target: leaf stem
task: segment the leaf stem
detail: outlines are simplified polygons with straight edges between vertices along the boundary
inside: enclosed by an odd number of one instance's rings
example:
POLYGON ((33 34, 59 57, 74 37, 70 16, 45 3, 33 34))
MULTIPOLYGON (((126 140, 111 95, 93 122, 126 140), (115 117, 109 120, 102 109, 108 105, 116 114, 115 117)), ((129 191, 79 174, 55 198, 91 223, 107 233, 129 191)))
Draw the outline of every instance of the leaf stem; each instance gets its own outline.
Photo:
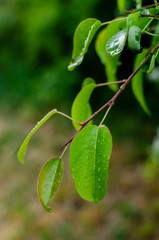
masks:
POLYGON ((113 105, 115 101, 121 93, 129 83, 131 80, 138 72, 141 68, 147 61, 152 55, 159 46, 159 44, 158 42, 155 46, 149 53, 146 57, 136 69, 126 80, 122 80, 124 81, 124 84, 120 86, 120 88, 119 89, 111 99, 99 109, 88 119, 85 122, 81 123, 81 127, 66 143, 57 151, 59 151, 69 144, 74 138, 78 133, 79 132, 85 127, 87 123, 91 121, 95 116, 105 108, 108 106, 109 106, 108 111, 110 110, 110 106, 112 106, 113 105))
POLYGON ((104 22, 100 25, 103 26, 109 24, 113 22, 119 21, 127 19, 127 17, 123 17, 125 18, 121 18, 109 21, 105 22, 104 22))
POLYGON ((149 25, 155 18, 154 18, 150 19, 150 20, 142 30, 142 34, 145 30, 149 25))
POLYGON ((149 31, 144 31, 144 33, 145 33, 152 36, 157 37, 159 37, 159 35, 153 33, 147 32, 149 31))
POLYGON ((57 111, 57 113, 71 120, 72 121, 73 121, 79 125, 81 126, 81 123, 77 122, 77 121, 66 114, 59 111, 57 111))
POLYGON ((114 104, 114 102, 112 102, 108 108, 102 120, 99 125, 100 127, 102 125, 104 121, 110 110, 114 104))
POLYGON ((112 84, 116 84, 125 82, 125 78, 124 80, 114 82, 110 82, 104 83, 96 84, 96 87, 106 86, 112 84))
MULTIPOLYGON (((159 3, 157 3, 157 5, 155 4, 148 5, 144 6, 142 6, 142 9, 149 8, 156 6, 158 8, 157 6, 158 6, 159 3)), ((126 10, 124 11, 129 13, 137 11, 137 9, 135 8, 130 10, 126 10)))
POLYGON ((60 157, 61 160, 63 156, 68 147, 68 144, 64 149, 60 157))

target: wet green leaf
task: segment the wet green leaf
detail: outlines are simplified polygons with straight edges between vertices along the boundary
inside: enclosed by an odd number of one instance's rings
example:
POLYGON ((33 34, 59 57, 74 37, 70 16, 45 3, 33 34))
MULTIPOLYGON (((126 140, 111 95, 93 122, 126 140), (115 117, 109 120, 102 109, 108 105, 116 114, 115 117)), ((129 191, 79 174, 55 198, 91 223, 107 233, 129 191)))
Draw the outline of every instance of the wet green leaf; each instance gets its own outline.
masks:
MULTIPOLYGON (((117 79, 116 75, 119 64, 119 60, 120 54, 114 56, 110 56, 110 54, 106 52, 105 45, 106 47, 106 44, 111 37, 126 27, 126 20, 119 20, 121 21, 113 22, 110 24, 104 29, 99 33, 95 44, 96 51, 101 61, 101 63, 105 65, 105 69, 107 80, 107 82, 113 82, 117 81, 117 79)), ((110 88, 115 91, 119 88, 118 87, 117 85, 109 85, 110 88)))
MULTIPOLYGON (((147 114, 150 115, 150 111, 147 106, 144 95, 143 82, 143 72, 140 70, 134 77, 132 80, 132 90, 134 94, 134 95, 139 103, 140 105, 147 114)), ((147 49, 143 49, 145 50, 140 54, 138 54, 135 60, 134 67, 134 69, 136 69, 147 55, 148 51, 147 49)))
POLYGON ((140 43, 141 39, 141 29, 137 26, 132 26, 129 28, 128 37, 128 45, 129 49, 137 53, 140 53, 141 51, 141 47, 140 43))
POLYGON ((77 28, 74 36, 73 47, 72 59, 68 67, 68 68, 70 71, 75 70, 73 69, 82 63, 84 56, 87 51, 90 44, 94 36, 101 24, 102 23, 98 20, 93 18, 90 18, 83 21, 79 24, 77 28))
MULTIPOLYGON (((92 83, 88 85, 84 87, 83 87, 76 97, 73 103, 71 112, 72 118, 76 120, 77 122, 81 123, 88 119, 91 115, 91 109, 89 104, 89 100, 91 95, 93 91, 96 86, 96 84, 94 83, 92 83)), ((74 122, 73 123, 73 124, 76 130, 79 130, 80 126, 74 122)), ((91 124, 91 121, 90 123, 87 124, 91 124)))
POLYGON ((100 200, 105 196, 106 190, 107 179, 109 162, 112 146, 112 140, 111 135, 108 129, 104 124, 98 127, 94 125, 86 127, 76 135, 72 142, 70 152, 70 164, 71 174, 75 184, 77 190, 81 197, 89 201, 96 202, 100 200))
POLYGON ((142 30, 150 20, 150 18, 148 17, 142 17, 141 18, 140 13, 149 14, 151 13, 146 9, 144 9, 140 10, 140 11, 136 13, 130 14, 129 15, 127 19, 127 25, 128 29, 132 26, 137 26, 142 30))
POLYGON ((28 144, 32 135, 48 120, 53 114, 57 113, 57 109, 54 109, 51 111, 42 118, 31 131, 26 138, 22 144, 19 150, 18 154, 18 158, 20 162, 24 164, 25 153, 27 149, 28 144))
POLYGON ((52 159, 51 159, 45 163, 41 170, 38 181, 38 188, 39 198, 43 206, 47 211, 52 212, 52 210, 49 206, 49 203, 52 198, 55 194, 57 190, 62 179, 63 173, 63 167, 62 160, 58 158, 54 158, 52 159))
POLYGON ((127 29, 125 29, 119 32, 115 35, 107 42, 106 46, 106 50, 111 56, 121 53, 123 49, 126 42, 127 33, 127 29))

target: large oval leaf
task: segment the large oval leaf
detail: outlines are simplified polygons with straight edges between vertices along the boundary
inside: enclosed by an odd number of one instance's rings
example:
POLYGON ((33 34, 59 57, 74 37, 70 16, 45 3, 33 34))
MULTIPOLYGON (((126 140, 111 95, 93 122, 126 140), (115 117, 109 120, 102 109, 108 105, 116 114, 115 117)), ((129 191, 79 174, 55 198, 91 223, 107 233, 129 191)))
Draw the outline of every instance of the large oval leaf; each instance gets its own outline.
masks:
POLYGON ((52 212, 52 210, 49 206, 49 203, 52 198, 55 194, 57 190, 62 179, 63 173, 63 167, 62 160, 58 158, 54 158, 52 159, 51 159, 45 163, 41 170, 38 181, 38 190, 39 198, 43 206, 47 211, 52 212))
POLYGON ((103 125, 98 127, 93 125, 86 127, 76 135, 72 142, 70 152, 70 166, 72 177, 74 181, 77 190, 81 197, 85 199, 93 202, 97 202, 105 196, 108 171, 109 161, 112 145, 112 140, 111 135, 107 127, 103 125))
POLYGON ((51 111, 42 118, 31 131, 26 138, 22 144, 19 150, 18 154, 18 158, 21 163, 24 164, 25 153, 27 149, 28 144, 32 135, 48 120, 53 114, 57 113, 57 109, 54 109, 51 111))
MULTIPOLYGON (((126 20, 121 20, 119 21, 110 23, 108 26, 99 33, 95 44, 95 47, 97 54, 99 57, 101 61, 101 63, 105 65, 105 71, 108 83, 109 82, 113 82, 117 81, 117 79, 116 75, 119 64, 119 60, 120 54, 114 56, 110 56, 110 54, 106 52, 105 45, 106 47, 106 44, 111 37, 120 31, 120 30, 125 28, 126 26, 126 20)), ((118 89, 117 85, 113 84, 115 85, 109 85, 110 88, 115 91, 118 89)))
POLYGON ((127 29, 125 29, 119 32, 115 35, 107 42, 106 46, 106 50, 111 56, 121 53, 123 49, 126 42, 127 33, 127 29))
MULTIPOLYGON (((87 85, 81 89, 81 90, 76 97, 74 101, 72 106, 71 113, 72 118, 76 120, 77 122, 81 123, 88 119, 91 115, 91 109, 89 104, 89 100, 91 95, 93 91, 96 86, 96 84, 94 83, 90 83, 92 84, 87 85)), ((73 122, 73 124, 76 130, 79 130, 80 126, 77 123, 73 122)), ((91 124, 90 122, 89 124, 91 124)))
POLYGON ((90 44, 96 32, 101 24, 102 23, 98 20, 93 18, 89 18, 81 22, 78 26, 75 33, 74 37, 73 46, 73 50, 72 59, 68 67, 68 69, 72 71, 73 69, 79 65, 80 65, 83 60, 84 56, 87 51, 90 44))
MULTIPOLYGON (((150 111, 147 106, 144 95, 143 84, 143 72, 140 70, 134 77, 132 80, 132 90, 134 94, 134 95, 139 103, 140 105, 147 114, 150 115, 150 111)), ((135 60, 134 67, 135 70, 140 64, 146 56, 148 52, 147 48, 146 50, 145 48, 144 51, 140 54, 138 54, 135 60)))

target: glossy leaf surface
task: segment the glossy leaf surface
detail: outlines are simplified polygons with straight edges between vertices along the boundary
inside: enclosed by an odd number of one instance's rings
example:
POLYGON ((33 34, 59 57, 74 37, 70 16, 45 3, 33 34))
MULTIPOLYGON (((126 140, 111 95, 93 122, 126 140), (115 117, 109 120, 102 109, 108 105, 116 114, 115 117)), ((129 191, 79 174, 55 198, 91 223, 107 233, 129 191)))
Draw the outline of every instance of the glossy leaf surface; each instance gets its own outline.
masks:
MULTIPOLYGON (((144 95, 143 77, 143 72, 140 70, 134 77, 132 80, 132 90, 134 94, 134 95, 139 103, 140 105, 147 114, 150 115, 150 111, 147 106, 144 95)), ((134 69, 136 69, 140 64, 146 56, 148 52, 148 50, 146 49, 140 54, 138 54, 135 60, 134 69)))
MULTIPOLYGON (((88 85, 84 87, 83 87, 76 97, 73 103, 71 111, 72 118, 76 120, 77 122, 81 123, 88 119, 91 115, 91 111, 90 107, 89 102, 90 97, 93 91, 96 86, 96 84, 94 83, 92 83, 88 85)), ((79 130, 80 126, 77 123, 73 122, 73 124, 76 130, 79 130)), ((91 124, 91 121, 90 123, 87 124, 91 124)))
POLYGON ((115 35, 107 42, 106 46, 106 50, 111 56, 121 53, 124 47, 126 41, 127 33, 127 29, 125 29, 119 32, 115 35))
POLYGON ((30 140, 30 139, 35 132, 54 114, 58 112, 56 111, 58 110, 54 109, 51 111, 42 118, 31 131, 26 138, 22 144, 19 150, 18 154, 18 158, 20 162, 24 164, 25 153, 27 149, 28 144, 30 140))
MULTIPOLYGON (((103 65, 104 63, 105 67, 105 73, 106 71, 107 82, 113 82, 117 81, 117 79, 116 75, 119 64, 119 60, 120 54, 114 56, 110 56, 110 54, 106 52, 105 45, 106 47, 106 44, 111 37, 120 31, 120 30, 125 28, 126 26, 126 20, 119 20, 121 21, 113 22, 100 32, 97 38, 95 45, 96 51, 103 65)), ((115 91, 118 89, 118 86, 114 84, 115 85, 109 85, 110 88, 115 91)))
POLYGON ((52 198, 55 194, 57 190, 62 179, 63 173, 63 167, 62 160, 58 158, 54 158, 52 159, 51 159, 45 163, 41 170, 38 181, 38 188, 39 198, 43 206, 47 211, 52 212, 52 210, 49 206, 49 203, 52 198))
POLYGON ((108 129, 104 124, 98 127, 94 125, 86 127, 76 135, 72 142, 70 152, 70 164, 71 174, 75 184, 77 190, 81 197, 89 201, 96 202, 100 200, 105 196, 108 171, 109 161, 110 156, 112 147, 112 140, 111 135, 108 129))
POLYGON ((89 18, 80 23, 77 28, 74 37, 73 46, 73 50, 72 59, 70 64, 67 68, 71 71, 76 67, 82 63, 84 56, 87 51, 90 44, 101 23, 99 20, 91 18, 89 18))

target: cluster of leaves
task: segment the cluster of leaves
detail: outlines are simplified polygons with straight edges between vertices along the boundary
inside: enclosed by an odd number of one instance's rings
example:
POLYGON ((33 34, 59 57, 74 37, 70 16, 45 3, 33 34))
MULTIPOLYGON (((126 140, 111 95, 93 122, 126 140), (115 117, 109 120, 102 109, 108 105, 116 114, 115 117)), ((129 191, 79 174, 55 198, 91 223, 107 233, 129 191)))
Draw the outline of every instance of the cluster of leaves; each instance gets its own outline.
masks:
MULTIPOLYGON (((94 89, 98 86, 93 79, 87 77, 82 84, 82 88, 74 100, 71 113, 72 117, 66 115, 55 109, 48 113, 34 128, 29 134, 23 143, 18 154, 19 159, 23 164, 28 143, 31 137, 46 120, 54 114, 60 114, 72 120, 74 126, 77 131, 75 134, 61 149, 66 146, 71 142, 70 153, 70 166, 71 174, 78 192, 84 199, 94 202, 97 202, 105 196, 109 162, 112 146, 112 138, 109 129, 103 123, 109 109, 121 91, 121 88, 114 96, 113 101, 110 101, 102 108, 92 115, 92 111, 89 102, 90 97, 94 89), (99 126, 93 125, 92 120, 97 113, 107 106, 109 106, 107 111, 99 126)), ((119 64, 119 58, 125 46, 130 50, 138 54, 135 60, 134 66, 135 70, 145 58, 147 54, 158 42, 157 34, 159 29, 158 20, 158 7, 146 9, 142 8, 131 12, 127 17, 121 18, 117 18, 109 22, 101 23, 99 20, 91 18, 85 20, 79 24, 74 35, 72 59, 68 67, 70 71, 82 63, 84 57, 92 40, 99 28, 107 25, 99 34, 96 41, 96 51, 101 61, 105 68, 107 79, 109 83, 119 82, 116 78, 116 74, 119 64), (150 49, 142 48, 141 42, 143 34, 151 34, 152 38, 150 46, 150 49), (153 34, 151 28, 155 29, 153 34)), ((49 202, 54 195, 62 179, 63 167, 62 161, 63 153, 60 158, 53 158, 45 163, 40 173, 38 184, 39 199, 46 210, 52 211, 49 206, 49 202)), ((132 83, 134 94, 146 113, 150 113, 145 101, 143 93, 143 86, 142 79, 143 71, 148 73, 152 72, 155 66, 155 61, 159 62, 158 48, 155 48, 142 70, 135 73, 132 83)), ((113 90, 116 91, 118 88, 114 86, 113 90)), ((121 81, 125 82, 126 80, 121 81)))

